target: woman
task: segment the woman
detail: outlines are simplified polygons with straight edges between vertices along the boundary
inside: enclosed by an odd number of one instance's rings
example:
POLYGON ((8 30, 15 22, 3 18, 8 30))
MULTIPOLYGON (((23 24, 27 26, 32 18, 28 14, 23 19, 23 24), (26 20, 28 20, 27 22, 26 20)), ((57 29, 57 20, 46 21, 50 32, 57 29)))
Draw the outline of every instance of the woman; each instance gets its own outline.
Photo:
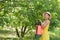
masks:
POLYGON ((43 29, 43 33, 40 39, 41 40, 49 40, 48 27, 49 29, 50 19, 50 13, 49 12, 45 12, 44 14, 43 12, 43 16, 45 20, 44 21, 42 24, 43 29))
POLYGON ((38 21, 35 23, 35 35, 34 40, 40 40, 41 34, 42 36, 43 30, 42 32, 43 29, 41 25, 41 21, 40 20, 36 20, 38 21))

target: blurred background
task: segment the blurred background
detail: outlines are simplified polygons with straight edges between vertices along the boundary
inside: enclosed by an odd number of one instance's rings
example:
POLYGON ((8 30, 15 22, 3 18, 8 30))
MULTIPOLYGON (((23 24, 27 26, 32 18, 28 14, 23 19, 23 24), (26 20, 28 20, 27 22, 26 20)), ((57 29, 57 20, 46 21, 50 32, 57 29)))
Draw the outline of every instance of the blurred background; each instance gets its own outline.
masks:
POLYGON ((36 20, 41 19, 43 22, 44 18, 42 16, 43 12, 49 11, 51 14, 51 21, 50 19, 51 22, 49 30, 50 40, 60 40, 60 0, 0 0, 0 40, 33 40, 34 34, 34 22, 35 24, 36 20))

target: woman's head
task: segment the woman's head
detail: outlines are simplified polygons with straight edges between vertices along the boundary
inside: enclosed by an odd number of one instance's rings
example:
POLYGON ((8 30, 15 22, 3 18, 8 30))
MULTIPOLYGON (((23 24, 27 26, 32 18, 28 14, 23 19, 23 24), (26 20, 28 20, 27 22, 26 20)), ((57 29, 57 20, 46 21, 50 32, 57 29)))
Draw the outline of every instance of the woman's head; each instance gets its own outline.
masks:
POLYGON ((49 13, 51 12, 45 12, 44 14, 43 12, 43 17, 46 19, 50 19, 51 14, 49 13))
POLYGON ((36 25, 41 25, 41 21, 39 20, 37 20, 35 24, 36 25))

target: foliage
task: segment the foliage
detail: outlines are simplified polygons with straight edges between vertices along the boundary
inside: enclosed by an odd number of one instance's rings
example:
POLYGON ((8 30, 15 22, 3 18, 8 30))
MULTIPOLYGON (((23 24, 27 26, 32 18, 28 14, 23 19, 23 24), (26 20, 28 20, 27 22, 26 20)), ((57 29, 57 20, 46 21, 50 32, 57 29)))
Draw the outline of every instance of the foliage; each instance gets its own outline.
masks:
POLYGON ((60 26, 60 20, 59 22, 60 18, 59 16, 60 14, 60 4, 59 6, 60 2, 57 1, 59 0, 5 0, 3 1, 4 0, 0 1, 0 26, 4 27, 4 25, 11 26, 16 28, 22 26, 23 27, 27 26, 25 27, 29 27, 25 29, 28 29, 28 31, 34 28, 33 25, 34 27, 34 23, 37 22, 35 21, 39 19, 44 20, 42 16, 42 13, 47 11, 51 12, 51 18, 52 16, 51 21, 50 28, 49 30, 53 31, 50 29, 55 29, 53 28, 58 27, 60 26))

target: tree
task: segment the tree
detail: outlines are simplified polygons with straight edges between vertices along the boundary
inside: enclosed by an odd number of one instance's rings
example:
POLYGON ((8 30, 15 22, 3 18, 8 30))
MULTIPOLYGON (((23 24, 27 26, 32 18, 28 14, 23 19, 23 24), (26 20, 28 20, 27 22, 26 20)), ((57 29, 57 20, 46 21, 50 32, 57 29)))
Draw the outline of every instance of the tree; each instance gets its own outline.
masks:
MULTIPOLYGON (((0 26, 4 27, 2 26, 6 25, 11 26, 16 28, 16 32, 19 38, 19 33, 17 27, 23 26, 21 28, 21 36, 24 37, 24 35, 28 32, 30 32, 28 31, 34 28, 35 27, 33 27, 35 22, 37 22, 35 21, 39 19, 44 20, 42 16, 42 13, 47 11, 51 12, 52 17, 51 22, 51 26, 50 24, 51 28, 50 26, 51 30, 50 28, 51 31, 52 27, 55 28, 53 27, 57 27, 60 22, 59 23, 60 17, 59 18, 60 12, 59 4, 60 4, 58 1, 59 0, 5 0, 3 1, 4 0, 0 1, 0 10, 1 8, 0 13, 0 26), (27 31, 27 29, 28 29, 28 30, 27 31), (22 36, 22 34, 23 34, 23 35, 22 36)), ((59 24, 59 26, 60 26, 60 25, 59 24)))

